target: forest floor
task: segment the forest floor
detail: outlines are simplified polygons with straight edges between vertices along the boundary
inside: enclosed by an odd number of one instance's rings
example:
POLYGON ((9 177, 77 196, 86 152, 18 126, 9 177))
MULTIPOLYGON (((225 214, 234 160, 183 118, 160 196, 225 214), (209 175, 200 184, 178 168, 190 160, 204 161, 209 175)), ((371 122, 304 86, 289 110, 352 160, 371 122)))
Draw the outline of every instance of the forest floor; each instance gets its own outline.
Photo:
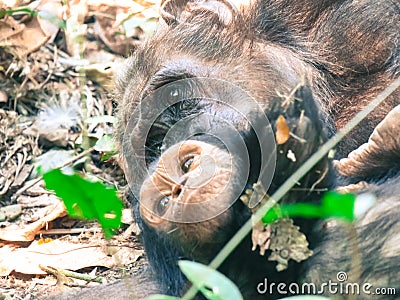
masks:
POLYGON ((94 221, 77 220, 69 217, 62 202, 54 193, 46 188, 38 169, 43 171, 60 167, 69 172, 74 171, 115 188, 123 200, 126 183, 111 141, 104 138, 112 135, 116 102, 109 96, 112 90, 115 69, 143 39, 154 30, 158 15, 155 3, 150 0, 125 1, 57 0, 24 1, 20 0, 6 0, 0 2, 0 299, 42 299, 70 288, 79 288, 112 282, 135 273, 138 268, 146 263, 143 249, 137 239, 139 231, 130 214, 129 204, 125 199, 121 228, 113 238, 106 240, 99 224, 94 221), (95 147, 100 140, 108 141, 103 148, 95 147))

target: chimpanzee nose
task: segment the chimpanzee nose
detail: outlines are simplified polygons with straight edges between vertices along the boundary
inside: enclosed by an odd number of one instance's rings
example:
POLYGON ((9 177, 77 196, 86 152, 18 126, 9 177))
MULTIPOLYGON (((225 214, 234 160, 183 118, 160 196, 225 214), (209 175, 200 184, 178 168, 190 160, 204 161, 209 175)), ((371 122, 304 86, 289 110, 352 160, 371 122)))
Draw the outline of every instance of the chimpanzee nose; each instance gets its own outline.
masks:
POLYGON ((172 198, 174 199, 178 198, 181 193, 182 189, 182 187, 179 183, 179 185, 175 185, 172 190, 172 198))
POLYGON ((179 197, 183 189, 184 188, 187 181, 187 176, 183 176, 179 181, 179 182, 175 184, 172 188, 172 193, 171 195, 173 199, 175 199, 179 197))

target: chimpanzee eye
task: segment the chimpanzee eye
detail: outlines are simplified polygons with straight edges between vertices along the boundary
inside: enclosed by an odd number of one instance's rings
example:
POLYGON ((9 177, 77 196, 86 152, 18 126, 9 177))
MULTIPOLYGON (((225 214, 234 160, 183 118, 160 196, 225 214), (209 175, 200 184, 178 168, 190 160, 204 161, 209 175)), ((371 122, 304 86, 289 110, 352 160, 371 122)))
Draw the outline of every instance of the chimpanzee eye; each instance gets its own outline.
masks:
POLYGON ((174 83, 167 86, 165 91, 166 95, 170 100, 175 102, 178 101, 182 101, 192 97, 192 92, 191 88, 186 85, 182 83, 174 83))
POLYGON ((195 158, 191 157, 184 161, 184 162, 181 167, 182 171, 185 173, 187 173, 189 171, 194 159, 195 158))
POLYGON ((174 84, 172 84, 166 88, 165 95, 170 99, 174 101, 177 101, 182 100, 183 96, 184 96, 184 92, 181 86, 174 84))
POLYGON ((180 94, 179 90, 177 90, 179 89, 175 87, 171 89, 169 93, 169 96, 172 98, 177 98, 180 94))
POLYGON ((159 216, 163 216, 164 215, 166 211, 170 200, 171 200, 171 196, 165 196, 159 201, 157 207, 156 206, 156 211, 159 216))

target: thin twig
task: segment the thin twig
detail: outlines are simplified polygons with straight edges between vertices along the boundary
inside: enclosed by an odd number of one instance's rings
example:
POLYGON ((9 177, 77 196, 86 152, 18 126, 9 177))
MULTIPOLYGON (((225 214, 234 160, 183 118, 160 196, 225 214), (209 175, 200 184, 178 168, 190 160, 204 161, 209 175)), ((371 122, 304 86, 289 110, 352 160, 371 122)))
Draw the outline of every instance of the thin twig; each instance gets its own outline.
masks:
POLYGON ((51 274, 57 277, 61 274, 69 277, 90 282, 95 282, 102 283, 104 279, 102 277, 92 276, 94 275, 83 274, 71 271, 58 268, 50 267, 52 266, 47 266, 39 265, 40 269, 46 272, 46 273, 51 274))
POLYGON ((100 228, 75 228, 65 229, 59 228, 61 229, 55 229, 39 230, 37 233, 37 235, 41 234, 52 235, 57 235, 74 234, 78 234, 88 232, 102 232, 102 229, 100 228))

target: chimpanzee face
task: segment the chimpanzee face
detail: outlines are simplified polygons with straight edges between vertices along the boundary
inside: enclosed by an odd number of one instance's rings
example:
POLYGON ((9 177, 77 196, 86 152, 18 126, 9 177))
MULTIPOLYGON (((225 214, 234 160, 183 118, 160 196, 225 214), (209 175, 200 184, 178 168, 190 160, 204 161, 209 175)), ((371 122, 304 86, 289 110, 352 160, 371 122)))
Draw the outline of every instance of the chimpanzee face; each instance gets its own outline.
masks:
POLYGON ((205 78, 190 78, 173 81, 149 92, 145 92, 145 97, 132 115, 124 137, 125 170, 132 190, 140 203, 141 215, 147 224, 163 231, 168 231, 175 227, 177 223, 193 223, 205 221, 221 215, 238 199, 248 185, 259 181, 268 186, 273 176, 276 152, 274 134, 262 108, 244 91, 228 82, 205 78))

